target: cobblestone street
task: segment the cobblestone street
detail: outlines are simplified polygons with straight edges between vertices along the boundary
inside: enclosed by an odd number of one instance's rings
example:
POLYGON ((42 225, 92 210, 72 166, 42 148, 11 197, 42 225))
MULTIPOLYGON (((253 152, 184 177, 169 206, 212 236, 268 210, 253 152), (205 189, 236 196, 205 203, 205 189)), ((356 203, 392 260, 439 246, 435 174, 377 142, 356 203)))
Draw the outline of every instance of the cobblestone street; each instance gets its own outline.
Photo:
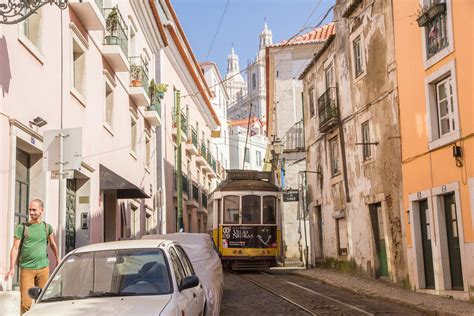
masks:
POLYGON ((287 271, 278 271, 271 274, 263 273, 226 272, 224 292, 221 314, 226 315, 334 315, 424 315, 420 311, 404 306, 386 302, 327 285, 320 282, 296 275, 287 271))

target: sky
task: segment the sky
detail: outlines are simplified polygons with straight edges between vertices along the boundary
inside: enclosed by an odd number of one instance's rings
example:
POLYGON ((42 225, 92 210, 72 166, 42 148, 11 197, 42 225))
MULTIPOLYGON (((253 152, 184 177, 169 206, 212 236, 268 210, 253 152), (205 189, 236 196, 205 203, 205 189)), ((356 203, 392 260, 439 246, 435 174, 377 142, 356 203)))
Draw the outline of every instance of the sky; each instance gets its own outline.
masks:
MULTIPOLYGON (((216 62, 222 75, 225 76, 227 65, 227 57, 230 53, 232 45, 239 56, 240 65, 241 69, 245 68, 249 59, 255 59, 259 44, 259 34, 263 29, 265 18, 273 36, 273 43, 279 42, 290 38, 301 30, 308 18, 310 19, 306 26, 315 26, 336 0, 171 0, 184 31, 199 62, 204 62, 210 49, 208 60, 216 62), (211 44, 226 6, 229 1, 222 22, 211 50, 211 44)), ((323 24, 330 22, 332 18, 332 12, 325 20, 323 24)), ((311 30, 307 29, 302 34, 311 30)))

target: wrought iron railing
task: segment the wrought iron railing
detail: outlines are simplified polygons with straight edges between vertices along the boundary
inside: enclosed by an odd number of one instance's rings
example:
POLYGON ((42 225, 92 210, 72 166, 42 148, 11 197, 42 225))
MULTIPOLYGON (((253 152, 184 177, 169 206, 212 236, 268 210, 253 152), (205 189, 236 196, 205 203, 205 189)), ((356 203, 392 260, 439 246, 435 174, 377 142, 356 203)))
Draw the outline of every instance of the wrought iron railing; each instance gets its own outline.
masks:
POLYGON ((153 102, 146 108, 148 111, 156 111, 161 118, 161 103, 159 98, 154 98, 155 99, 151 101, 153 102))
POLYGON ((125 22, 121 15, 120 11, 117 6, 112 8, 104 8, 103 13, 106 20, 106 28, 104 36, 104 45, 118 45, 127 58, 128 54, 128 29, 125 22))
POLYGON ((207 193, 204 191, 202 191, 201 194, 201 201, 202 207, 207 209, 207 193))
POLYGON ((135 56, 129 58, 130 68, 130 80, 131 80, 130 84, 135 87, 139 86, 143 87, 146 93, 148 94, 149 86, 148 70, 148 66, 145 62, 141 56, 135 56))
POLYGON ((198 202, 199 200, 199 189, 198 184, 193 181, 192 184, 192 199, 193 199, 198 202))
MULTIPOLYGON (((187 134, 188 130, 187 119, 184 113, 181 110, 181 129, 187 137, 187 134)), ((173 108, 172 116, 173 122, 173 126, 176 127, 176 108, 173 108)))
POLYGON ((449 45, 446 23, 447 17, 446 12, 432 19, 429 23, 425 28, 427 45, 427 57, 429 58, 434 55, 441 50, 449 45))
POLYGON ((182 188, 184 193, 188 194, 189 192, 189 185, 188 176, 187 178, 186 174, 182 173, 182 188))
POLYGON ((206 159, 207 155, 207 151, 206 146, 204 142, 201 142, 200 155, 204 158, 206 159))
POLYGON ((198 146, 198 142, 197 133, 194 127, 191 127, 191 139, 192 143, 196 148, 197 150, 198 146))
POLYGON ((337 91, 335 87, 331 87, 333 88, 329 88, 319 97, 318 102, 319 127, 321 131, 325 131, 333 126, 338 123, 339 116, 337 104, 337 91))

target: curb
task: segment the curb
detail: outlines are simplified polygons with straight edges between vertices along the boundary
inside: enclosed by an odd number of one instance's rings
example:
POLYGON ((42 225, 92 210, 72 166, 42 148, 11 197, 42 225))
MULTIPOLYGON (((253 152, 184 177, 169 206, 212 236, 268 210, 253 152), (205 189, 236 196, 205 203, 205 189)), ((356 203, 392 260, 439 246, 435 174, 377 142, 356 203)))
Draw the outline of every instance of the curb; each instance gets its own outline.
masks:
POLYGON ((324 284, 332 286, 338 288, 350 291, 357 294, 366 296, 380 299, 384 301, 401 305, 411 308, 430 315, 443 316, 450 316, 459 315, 459 314, 447 311, 437 310, 430 309, 420 304, 416 304, 412 302, 401 299, 396 299, 391 297, 380 295, 368 294, 360 291, 356 288, 344 285, 337 283, 330 282, 325 279, 303 273, 299 271, 295 271, 291 273, 312 280, 318 281, 324 284))

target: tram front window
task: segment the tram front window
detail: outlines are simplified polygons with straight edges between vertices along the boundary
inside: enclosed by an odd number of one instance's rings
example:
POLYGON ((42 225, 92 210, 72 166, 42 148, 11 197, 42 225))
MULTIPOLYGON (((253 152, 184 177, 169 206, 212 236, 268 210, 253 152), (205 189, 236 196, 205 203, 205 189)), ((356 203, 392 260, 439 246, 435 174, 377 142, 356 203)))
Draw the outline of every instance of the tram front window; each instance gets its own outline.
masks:
POLYGON ((263 224, 276 224, 276 198, 272 196, 267 196, 263 197, 263 224))
POLYGON ((259 224, 261 223, 260 214, 261 203, 260 202, 261 200, 260 196, 252 195, 242 196, 242 224, 259 224))
POLYGON ((224 224, 239 224, 239 197, 237 196, 226 196, 224 199, 224 224))

